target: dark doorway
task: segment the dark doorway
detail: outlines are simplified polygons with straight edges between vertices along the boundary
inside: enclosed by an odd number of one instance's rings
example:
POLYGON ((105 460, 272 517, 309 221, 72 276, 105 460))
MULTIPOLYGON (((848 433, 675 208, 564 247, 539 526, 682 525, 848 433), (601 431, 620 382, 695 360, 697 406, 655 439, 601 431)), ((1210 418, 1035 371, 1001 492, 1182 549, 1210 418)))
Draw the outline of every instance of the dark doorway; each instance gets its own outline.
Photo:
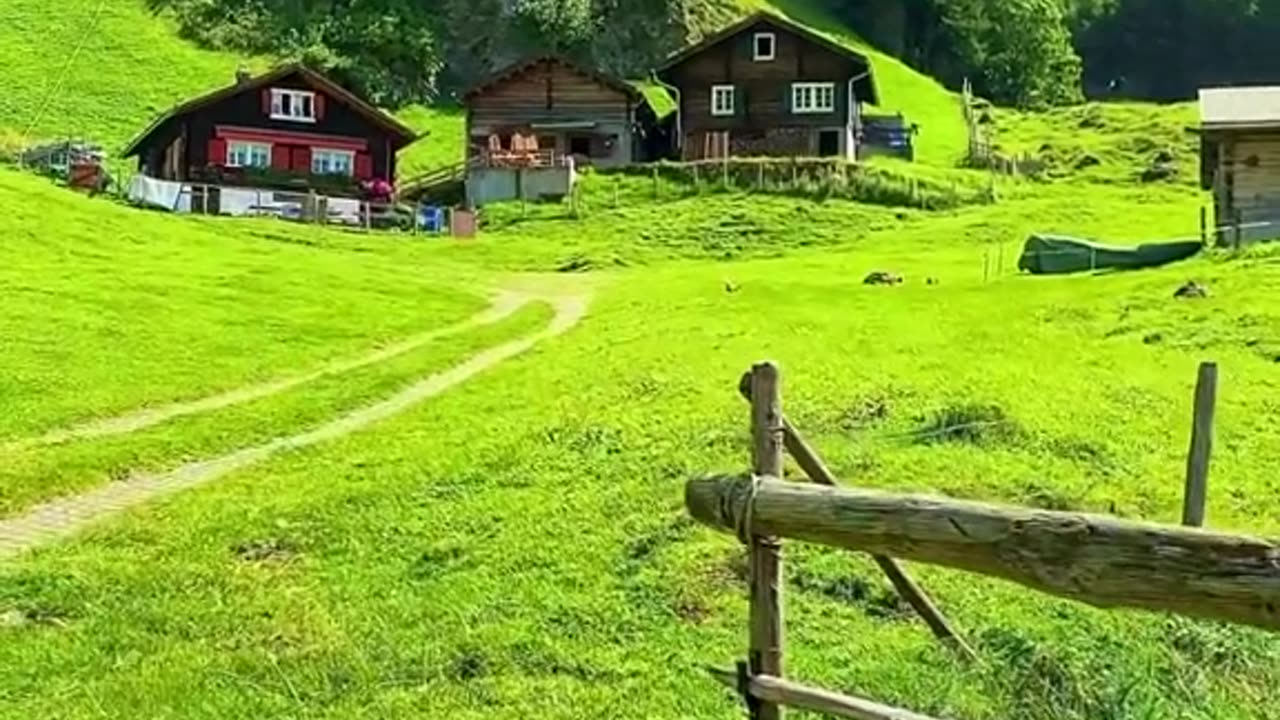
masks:
POLYGON ((818 155, 821 157, 831 157, 840 155, 840 139, 841 131, 835 130, 824 130, 819 132, 818 143, 818 155))
POLYGON ((569 137, 569 153, 576 156, 591 157, 591 136, 576 135, 569 137))

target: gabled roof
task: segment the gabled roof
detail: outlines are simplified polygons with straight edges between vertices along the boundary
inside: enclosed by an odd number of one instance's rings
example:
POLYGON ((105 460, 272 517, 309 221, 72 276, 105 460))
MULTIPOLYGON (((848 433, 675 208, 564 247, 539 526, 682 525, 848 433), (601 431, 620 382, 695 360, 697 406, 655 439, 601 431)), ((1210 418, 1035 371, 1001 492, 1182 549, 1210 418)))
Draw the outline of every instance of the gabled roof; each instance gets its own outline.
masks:
POLYGON ((1258 128, 1280 127, 1280 86, 1258 86, 1254 87, 1238 87, 1208 88, 1200 90, 1199 97, 1202 129, 1258 128))
POLYGON ((486 77, 467 90, 463 97, 465 102, 501 83, 544 63, 558 64, 582 76, 634 99, 642 99, 641 93, 629 83, 607 74, 587 69, 561 56, 553 55, 544 55, 527 58, 511 64, 486 77))
POLYGON ((214 91, 179 104, 159 117, 129 143, 124 152, 125 157, 135 154, 143 143, 165 123, 173 118, 189 114, 244 92, 253 91, 295 74, 299 75, 314 88, 344 103, 374 124, 401 138, 405 145, 419 138, 420 134, 405 125, 330 79, 300 63, 289 63, 277 67, 268 72, 214 91))
POLYGON ((679 50, 669 56, 657 70, 661 73, 710 48, 738 35, 758 23, 768 23, 795 34, 831 51, 862 63, 868 68, 866 82, 871 92, 864 100, 874 105, 879 102, 872 66, 868 57, 852 48, 814 29, 774 12, 763 10, 752 14, 704 38, 699 42, 679 50))

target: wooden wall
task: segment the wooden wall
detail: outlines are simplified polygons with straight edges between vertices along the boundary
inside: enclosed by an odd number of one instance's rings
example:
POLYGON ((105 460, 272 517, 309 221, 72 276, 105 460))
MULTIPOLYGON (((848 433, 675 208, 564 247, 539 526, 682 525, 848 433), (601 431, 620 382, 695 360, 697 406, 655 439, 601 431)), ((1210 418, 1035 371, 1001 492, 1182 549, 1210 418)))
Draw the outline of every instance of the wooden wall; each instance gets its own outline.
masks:
POLYGON ((635 102, 631 94, 603 82, 558 60, 545 59, 507 77, 500 78, 467 98, 468 157, 474 157, 487 146, 486 140, 490 134, 509 135, 515 131, 531 132, 544 141, 543 149, 553 149, 561 153, 570 153, 574 137, 586 138, 591 152, 576 156, 580 161, 602 166, 626 165, 633 160, 633 113, 635 102), (587 122, 591 127, 576 129, 533 128, 533 124, 587 122), (555 147, 545 146, 546 140, 555 140, 555 147))
POLYGON ((516 75, 500 80, 469 98, 467 105, 472 129, 520 128, 532 122, 584 120, 611 124, 630 123, 632 104, 628 95, 555 61, 548 60, 536 64, 516 75))
POLYGON ((680 89, 683 127, 686 133, 731 129, 758 131, 778 127, 844 127, 851 121, 848 111, 848 84, 851 79, 867 70, 866 65, 855 59, 767 21, 761 21, 667 69, 662 78, 680 89), (836 95, 834 111, 822 114, 795 114, 791 112, 791 85, 796 82, 830 82, 835 84, 836 95), (736 89, 736 114, 730 118, 711 115, 711 87, 719 84, 733 84, 736 89), (775 60, 754 61, 754 38, 757 32, 770 32, 776 36, 775 60))
POLYGON ((1217 171, 1213 179, 1213 186, 1218 226, 1231 225, 1239 221, 1246 225, 1260 223, 1278 223, 1273 227, 1248 228, 1242 232, 1242 238, 1280 237, 1280 130, 1233 133, 1217 137, 1217 171))

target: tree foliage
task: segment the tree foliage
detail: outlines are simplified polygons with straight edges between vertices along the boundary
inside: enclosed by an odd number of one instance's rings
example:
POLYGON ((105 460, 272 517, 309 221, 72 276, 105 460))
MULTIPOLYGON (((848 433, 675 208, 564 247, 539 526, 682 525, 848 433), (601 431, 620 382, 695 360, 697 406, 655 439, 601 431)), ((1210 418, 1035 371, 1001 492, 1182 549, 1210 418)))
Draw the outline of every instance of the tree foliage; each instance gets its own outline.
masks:
MULTIPOLYGON (((956 88, 968 77, 982 94, 1002 103, 1036 107, 1077 102, 1082 93, 1164 99, 1185 98, 1206 84, 1276 82, 1280 75, 1280 56, 1270 51, 1270 42, 1280 31, 1280 0, 814 0, 876 44, 956 88)), ((309 60, 333 71, 380 103, 390 105, 450 97, 507 62, 536 53, 558 53, 621 75, 642 74, 688 37, 688 22, 709 22, 740 8, 730 0, 149 0, 155 8, 173 11, 185 33, 206 45, 309 60)))
POLYGON ((1001 101, 1024 106, 1040 107, 1078 102, 1081 98, 1080 85, 1081 63, 1073 48, 1061 0, 946 0, 938 7, 943 22, 951 34, 951 45, 963 67, 969 68, 980 91, 1001 101))

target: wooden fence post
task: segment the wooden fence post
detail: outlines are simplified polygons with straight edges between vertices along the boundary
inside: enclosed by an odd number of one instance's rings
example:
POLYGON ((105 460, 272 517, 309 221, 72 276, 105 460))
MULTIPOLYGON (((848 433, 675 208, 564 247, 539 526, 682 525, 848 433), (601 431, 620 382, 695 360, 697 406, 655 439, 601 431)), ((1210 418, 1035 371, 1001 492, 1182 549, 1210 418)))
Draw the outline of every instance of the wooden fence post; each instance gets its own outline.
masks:
POLYGON ((1213 440, 1213 425, 1215 411, 1218 373, 1216 363, 1201 363, 1199 370, 1195 398, 1191 441, 1187 464, 1186 481, 1182 522, 1184 526, 1202 527, 1205 521, 1208 473, 1213 440))
POLYGON ((659 167, 655 164, 652 168, 652 172, 653 198, 656 199, 659 197, 659 167))
MULTIPOLYGON (((952 627, 923 590, 892 557, 878 555, 873 558, 899 593, 917 612, 938 638, 955 649, 967 660, 977 660, 977 655, 952 627)), ((784 448, 813 483, 830 487, 839 487, 838 481, 819 456, 790 422, 784 414, 782 418, 784 448)), ((743 377, 739 388, 743 397, 750 402, 752 389, 752 373, 748 373, 743 377)))
MULTIPOLYGON (((776 538, 751 536, 745 538, 749 544, 751 576, 750 603, 749 665, 751 674, 784 678, 783 584, 781 544, 776 538)), ((784 447, 780 376, 777 366, 771 363, 764 363, 753 367, 751 381, 752 395, 751 412, 753 443, 753 471, 758 476, 783 477, 784 447)), ((753 720, 780 720, 784 714, 781 706, 767 702, 751 703, 753 720)))
POLYGON ((1207 210, 1207 207, 1202 205, 1200 209, 1200 231, 1202 244, 1208 244, 1207 210))

